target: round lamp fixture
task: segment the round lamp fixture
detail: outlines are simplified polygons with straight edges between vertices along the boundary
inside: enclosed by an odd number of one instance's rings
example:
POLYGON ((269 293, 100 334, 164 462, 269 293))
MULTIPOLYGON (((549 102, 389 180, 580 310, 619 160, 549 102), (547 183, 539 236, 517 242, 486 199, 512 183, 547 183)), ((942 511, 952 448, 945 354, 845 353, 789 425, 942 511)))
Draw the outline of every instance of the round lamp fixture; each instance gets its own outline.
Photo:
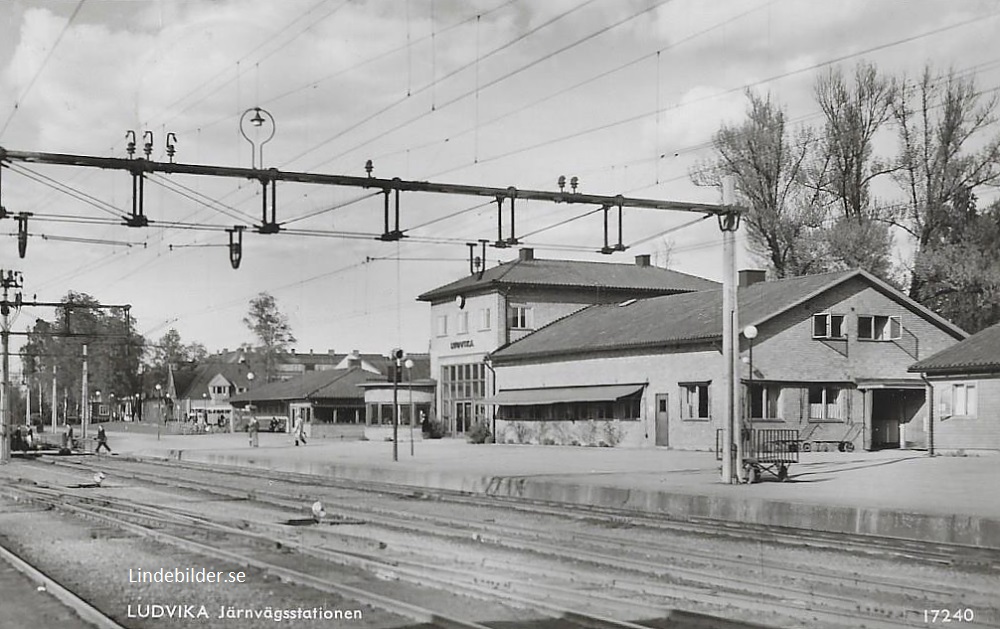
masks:
POLYGON ((758 329, 753 325, 749 325, 744 328, 743 333, 744 337, 750 340, 752 340, 757 337, 758 333, 758 329))

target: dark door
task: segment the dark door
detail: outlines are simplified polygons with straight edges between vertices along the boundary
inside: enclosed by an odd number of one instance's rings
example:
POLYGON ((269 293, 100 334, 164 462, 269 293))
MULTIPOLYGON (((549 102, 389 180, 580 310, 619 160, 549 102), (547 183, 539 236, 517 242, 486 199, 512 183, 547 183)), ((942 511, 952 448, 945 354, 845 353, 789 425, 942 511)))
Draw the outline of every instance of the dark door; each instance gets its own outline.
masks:
POLYGON ((901 397, 897 391, 885 389, 887 390, 873 390, 872 411, 872 449, 900 448, 899 428, 901 413, 901 397))
POLYGON ((656 419, 655 426, 655 445, 660 446, 669 446, 669 398, 668 394, 656 394, 655 399, 656 408, 655 415, 656 419))

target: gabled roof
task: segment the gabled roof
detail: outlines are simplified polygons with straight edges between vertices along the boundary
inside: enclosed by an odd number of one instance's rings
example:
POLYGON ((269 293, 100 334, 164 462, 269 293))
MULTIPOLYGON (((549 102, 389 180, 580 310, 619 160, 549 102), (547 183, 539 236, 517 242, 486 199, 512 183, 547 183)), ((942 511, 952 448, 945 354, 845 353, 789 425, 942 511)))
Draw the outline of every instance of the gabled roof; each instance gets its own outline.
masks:
POLYGON ((175 392, 178 399, 201 399, 204 394, 210 394, 209 388, 211 381, 219 374, 237 388, 247 388, 250 382, 246 375, 250 372, 248 365, 241 363, 218 362, 210 360, 196 365, 185 365, 173 370, 175 392))
POLYGON ((384 380, 385 378, 355 367, 350 369, 336 369, 308 372, 289 380, 274 382, 260 386, 230 398, 230 402, 289 401, 300 401, 326 399, 352 399, 363 400, 364 396, 363 390, 356 385, 363 382, 384 380))
POLYGON ((1000 371, 1000 324, 996 324, 977 333, 964 340, 918 362, 909 367, 908 372, 924 372, 930 374, 963 373, 980 373, 1000 371))
MULTIPOLYGON (((614 304, 593 305, 552 323, 493 353, 494 359, 498 361, 549 355, 649 347, 660 347, 722 338, 722 289, 670 295, 614 304)), ((813 275, 758 283, 738 290, 740 325, 758 325, 851 279, 860 278, 937 324, 957 338, 967 336, 963 331, 865 271, 856 270, 813 275)))
POLYGON ((632 264, 566 260, 524 259, 520 258, 488 269, 481 276, 474 274, 424 293, 416 299, 431 302, 449 299, 461 294, 471 294, 492 290, 499 286, 546 287, 566 287, 621 290, 657 295, 704 290, 719 287, 718 283, 700 277, 652 266, 643 266, 632 264))

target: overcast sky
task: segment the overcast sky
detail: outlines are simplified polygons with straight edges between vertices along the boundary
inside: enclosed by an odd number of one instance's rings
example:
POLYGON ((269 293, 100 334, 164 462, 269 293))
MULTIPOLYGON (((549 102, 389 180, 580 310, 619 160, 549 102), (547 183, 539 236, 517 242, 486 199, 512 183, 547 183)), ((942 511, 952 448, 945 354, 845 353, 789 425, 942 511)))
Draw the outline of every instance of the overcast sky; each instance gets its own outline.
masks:
MULTIPOLYGON (((866 59, 887 72, 917 76, 925 63, 975 72, 980 89, 996 90, 1000 73, 1000 3, 995 0, 773 0, 394 0, 3 0, 0 8, 0 146, 12 150, 125 157, 126 130, 154 134, 153 159, 165 161, 164 135, 176 133, 178 162, 251 167, 251 146, 239 133, 239 118, 249 108, 261 106, 277 120, 276 135, 263 149, 264 167, 364 176, 364 160, 374 160, 374 176, 555 190, 558 176, 579 176, 581 192, 717 203, 717 191, 692 186, 689 170, 711 155, 710 138, 723 122, 738 123, 745 111, 744 88, 770 93, 798 124, 819 124, 812 88, 818 73, 866 59)), ((401 225, 413 238, 400 244, 329 236, 331 232, 381 233, 382 198, 369 198, 321 212, 367 195, 360 189, 280 184, 277 220, 314 235, 246 233, 241 269, 230 268, 223 227, 260 221, 260 185, 238 180, 187 176, 152 176, 145 186, 148 229, 81 222, 112 219, 131 210, 131 180, 126 172, 19 164, 3 171, 2 203, 10 212, 33 211, 26 259, 17 259, 14 221, 0 222, 0 267, 23 270, 26 296, 55 301, 73 289, 108 303, 131 303, 141 332, 156 340, 170 327, 216 351, 252 340, 241 320, 253 295, 270 291, 290 318, 298 350, 386 352, 395 345, 426 352, 430 327, 429 305, 414 300, 419 293, 459 278, 468 271, 466 241, 496 237, 496 206, 474 198, 403 194, 401 225), (55 181, 100 200, 87 203, 51 187, 55 181), (214 199, 212 208, 189 197, 214 199)), ((625 253, 606 257, 593 252, 603 244, 601 213, 533 233, 594 209, 580 206, 519 202, 516 228, 538 256, 631 263, 636 254, 657 253, 672 241, 672 269, 720 279, 721 240, 714 220, 655 236, 700 217, 688 213, 625 211, 625 253)), ((14 326, 20 330, 52 311, 26 308, 14 326)), ((489 265, 515 257, 516 250, 488 250, 489 265)), ((884 199, 899 193, 884 181, 877 190, 884 199)), ((744 251, 740 267, 756 264, 744 251)))

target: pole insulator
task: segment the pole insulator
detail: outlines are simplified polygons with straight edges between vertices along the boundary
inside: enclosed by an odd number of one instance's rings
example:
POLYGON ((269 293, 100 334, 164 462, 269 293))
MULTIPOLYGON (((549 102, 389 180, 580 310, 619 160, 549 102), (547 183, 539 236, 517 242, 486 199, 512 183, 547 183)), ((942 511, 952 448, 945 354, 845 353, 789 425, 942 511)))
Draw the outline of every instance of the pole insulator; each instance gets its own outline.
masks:
POLYGON ((32 213, 25 212, 21 212, 15 217, 18 225, 18 252, 21 259, 25 258, 27 245, 28 232, 27 228, 28 220, 32 213))
POLYGON ((232 228, 226 230, 229 236, 229 256, 231 265, 233 269, 238 269, 240 265, 242 257, 242 248, 243 232, 246 226, 237 225, 232 228))

